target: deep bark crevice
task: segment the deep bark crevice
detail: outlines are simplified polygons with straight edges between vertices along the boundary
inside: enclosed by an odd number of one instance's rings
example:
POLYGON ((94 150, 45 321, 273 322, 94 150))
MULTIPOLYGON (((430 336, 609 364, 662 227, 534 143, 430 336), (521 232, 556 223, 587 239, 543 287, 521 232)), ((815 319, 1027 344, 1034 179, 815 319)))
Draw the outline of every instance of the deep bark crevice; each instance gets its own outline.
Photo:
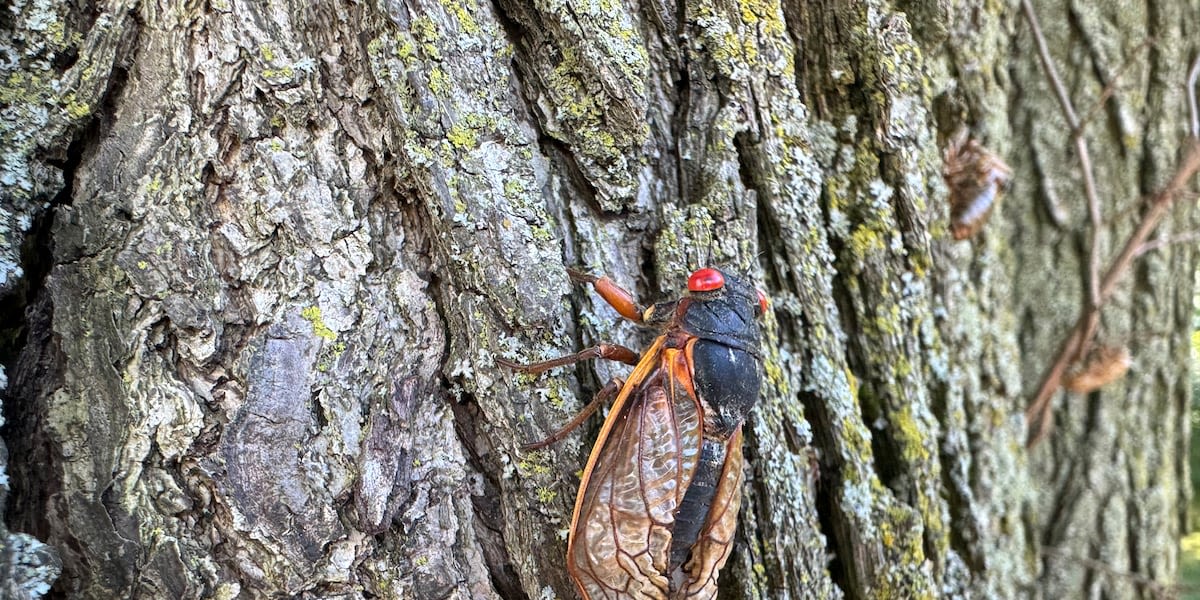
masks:
MULTIPOLYGON (((828 568, 834 588, 841 590, 849 596, 854 588, 850 566, 847 562, 841 559, 840 549, 845 549, 846 544, 838 536, 839 529, 838 518, 836 511, 837 500, 832 492, 841 483, 837 481, 841 467, 835 460, 826 458, 830 451, 822 452, 822 448, 832 448, 828 441, 825 446, 819 443, 820 436, 814 436, 814 445, 818 453, 817 462, 818 475, 815 479, 816 485, 814 500, 820 530, 825 537, 827 551, 831 557, 828 564, 828 568)), ((810 400, 816 402, 815 397, 810 400)))
POLYGON ((1155 579, 1153 570, 1143 573, 1141 548, 1144 542, 1141 538, 1138 525, 1144 521, 1139 512, 1139 508, 1136 502, 1124 501, 1128 514, 1134 516, 1128 520, 1126 531, 1126 550, 1128 554, 1128 572, 1134 574, 1141 575, 1151 579, 1155 579))
MULTIPOLYGON (((65 358, 59 349, 52 328, 54 306, 48 282, 52 269, 63 260, 54 238, 58 207, 72 205, 76 175, 87 153, 100 139, 106 120, 94 115, 74 133, 60 159, 47 157, 47 163, 61 170, 64 183, 46 208, 37 213, 22 245, 22 277, 18 286, 0 300, 0 359, 11 382, 3 392, 6 423, 2 434, 9 451, 10 497, 7 515, 1 515, 13 530, 28 532, 44 540, 51 533, 43 505, 59 487, 50 472, 59 459, 56 446, 43 429, 41 411, 38 401, 60 385, 65 358)), ((125 80, 117 75, 109 84, 108 90, 118 94, 125 80)), ((104 105, 111 106, 110 96, 106 95, 104 105)))
MULTIPOLYGON (((682 155, 681 143, 687 139, 690 126, 690 118, 695 93, 691 63, 693 59, 687 47, 677 46, 678 50, 678 59, 672 64, 675 70, 672 74, 673 88, 676 97, 675 108, 670 120, 671 127, 670 138, 674 143, 671 149, 671 158, 674 162, 675 186, 679 196, 676 200, 681 203, 687 203, 693 191, 688 184, 691 179, 687 163, 682 155)), ((687 9, 685 2, 678 2, 676 40, 685 40, 687 23, 686 13, 687 9)))
MULTIPOLYGON (((468 463, 481 476, 483 483, 483 493, 479 495, 472 494, 471 501, 475 516, 476 529, 491 583, 502 598, 514 600, 528 600, 528 595, 524 592, 508 552, 504 537, 503 521, 505 517, 501 501, 501 484, 497 475, 503 468, 484 455, 495 455, 495 449, 480 449, 474 441, 483 439, 476 426, 477 421, 483 417, 476 400, 468 393, 462 392, 457 399, 446 395, 446 401, 450 404, 454 418, 456 434, 467 454, 468 463)), ((449 389, 455 384, 444 380, 442 389, 449 389)))
MULTIPOLYGON (((0 296, 0 363, 8 374, 12 374, 18 357, 29 341, 30 316, 26 313, 45 289, 45 281, 53 265, 53 239, 52 235, 55 213, 53 207, 37 213, 22 244, 21 253, 21 266, 23 275, 7 294, 0 296)), ((12 399, 6 399, 4 404, 7 415, 13 411, 12 399)))
POLYGON ((3 435, 9 454, 8 472, 9 484, 8 512, 4 517, 10 529, 28 533, 40 539, 47 539, 52 531, 44 504, 52 501, 62 491, 62 484, 49 472, 59 459, 57 446, 45 430, 42 409, 34 401, 62 385, 62 376, 65 360, 52 330, 53 304, 48 290, 43 288, 25 311, 27 332, 24 345, 10 374, 10 384, 4 391, 5 425, 3 435))
MULTIPOLYGON (((791 428, 784 428, 784 438, 793 454, 807 453, 810 459, 808 468, 816 471, 810 479, 817 527, 822 535, 829 560, 827 567, 833 589, 839 589, 848 595, 853 588, 849 564, 840 558, 839 546, 847 546, 839 534, 843 524, 839 524, 835 491, 840 484, 842 462, 838 455, 838 444, 834 437, 834 425, 828 421, 829 413, 819 394, 801 391, 794 396, 803 408, 804 417, 811 426, 812 437, 807 448, 794 436, 791 428)), ((761 251, 757 261, 763 268, 767 290, 777 289, 785 293, 803 288, 791 270, 780 272, 774 267, 790 262, 782 245, 770 241, 784 239, 783 226, 773 208, 773 199, 762 181, 753 175, 755 168, 749 164, 756 155, 744 137, 735 137, 743 180, 758 193, 759 200, 756 204, 756 219, 761 251), (779 260, 772 260, 772 253, 780 253, 779 260)), ((775 306, 773 310, 778 329, 778 342, 781 346, 790 345, 798 346, 809 326, 805 321, 806 314, 775 306)), ((753 464, 755 443, 753 436, 747 438, 747 459, 753 464)), ((770 490, 761 490, 760 495, 769 494, 770 490)), ((767 565, 776 565, 777 561, 767 561, 767 565)), ((822 211, 826 203, 821 200, 822 211)))
POLYGON ((531 113, 527 121, 537 132, 537 144, 550 162, 562 166, 557 171, 564 172, 576 191, 582 192, 577 196, 588 204, 595 219, 620 219, 628 215, 628 207, 616 212, 604 210, 598 198, 599 190, 586 175, 569 143, 552 135, 545 126, 546 115, 536 115, 542 104, 536 101, 535 83, 539 78, 538 74, 539 62, 534 54, 540 49, 530 46, 535 41, 529 31, 530 25, 522 22, 501 0, 493 0, 492 5, 496 16, 514 50, 512 62, 514 78, 523 101, 522 105, 528 107, 531 113))
MULTIPOLYGON (((462 382, 449 378, 447 361, 451 352, 446 352, 441 355, 438 369, 439 377, 435 392, 450 408, 456 437, 464 452, 468 468, 479 475, 483 483, 483 495, 471 494, 470 503, 474 516, 474 527, 486 567, 486 574, 495 590, 506 600, 528 600, 510 556, 504 534, 502 496, 502 487, 497 475, 504 472, 505 466, 497 462, 497 449, 490 446, 479 425, 487 419, 475 397, 462 382), (489 446, 480 448, 481 441, 489 446)), ((431 249, 437 254, 430 256, 427 288, 440 324, 446 329, 445 340, 452 340, 453 319, 446 308, 452 305, 454 283, 450 276, 440 275, 437 266, 447 255, 444 249, 436 248, 436 242, 430 238, 431 249)), ((433 231, 434 217, 417 205, 412 205, 410 212, 422 226, 414 229, 420 231, 433 231)))
POLYGON ((1077 458, 1065 458, 1064 464, 1056 465, 1053 481, 1060 487, 1056 490, 1050 513, 1043 519, 1035 523, 1034 531, 1041 529, 1042 533, 1040 547, 1057 547, 1065 537, 1069 517, 1073 512, 1073 501, 1082 490, 1083 483, 1077 475, 1081 467, 1077 458))

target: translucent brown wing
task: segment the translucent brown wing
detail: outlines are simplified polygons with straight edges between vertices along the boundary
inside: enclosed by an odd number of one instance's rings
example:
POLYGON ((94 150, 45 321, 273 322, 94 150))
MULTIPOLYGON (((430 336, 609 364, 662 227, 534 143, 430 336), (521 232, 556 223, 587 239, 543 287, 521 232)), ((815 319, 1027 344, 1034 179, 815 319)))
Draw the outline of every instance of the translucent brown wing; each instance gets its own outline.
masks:
POLYGON ((726 461, 712 502, 707 520, 696 543, 692 547, 691 558, 684 567, 687 577, 677 596, 689 600, 710 599, 716 597, 718 572, 724 565, 732 548, 737 525, 737 517, 740 506, 743 474, 742 433, 739 426, 727 443, 726 461))
POLYGON ((618 397, 589 458, 577 499, 568 546, 568 568, 585 600, 616 599, 666 599, 669 593, 667 571, 674 513, 689 484, 697 462, 701 440, 700 409, 692 390, 685 357, 679 350, 663 349, 661 339, 645 353, 618 397))

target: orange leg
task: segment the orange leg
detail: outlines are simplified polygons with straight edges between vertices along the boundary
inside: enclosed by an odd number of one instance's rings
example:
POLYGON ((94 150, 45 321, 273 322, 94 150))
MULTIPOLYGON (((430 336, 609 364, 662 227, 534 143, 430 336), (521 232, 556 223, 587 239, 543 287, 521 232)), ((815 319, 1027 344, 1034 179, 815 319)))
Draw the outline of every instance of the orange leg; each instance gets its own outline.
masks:
POLYGON ((599 358, 619 361, 631 365, 636 365, 639 358, 638 353, 626 347, 614 344, 601 344, 594 347, 586 349, 575 354, 540 362, 528 364, 521 364, 499 358, 496 359, 497 364, 515 370, 535 375, 546 371, 552 368, 569 365, 580 361, 599 358))
POLYGON ((637 323, 642 323, 644 310, 636 301, 633 296, 606 276, 597 277, 577 270, 568 268, 567 273, 573 281, 592 285, 596 292, 622 316, 637 323))
POLYGON ((577 428, 601 406, 615 398, 624 385, 624 381, 619 378, 614 378, 600 390, 591 402, 575 417, 563 427, 542 440, 523 445, 522 449, 529 451, 543 448, 560 440, 577 428))

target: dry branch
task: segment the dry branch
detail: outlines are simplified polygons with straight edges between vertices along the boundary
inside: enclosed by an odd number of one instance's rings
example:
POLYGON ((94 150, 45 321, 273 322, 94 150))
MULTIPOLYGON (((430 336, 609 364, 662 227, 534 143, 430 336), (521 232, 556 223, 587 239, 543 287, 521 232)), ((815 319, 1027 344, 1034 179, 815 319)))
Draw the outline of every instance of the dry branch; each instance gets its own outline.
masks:
MULTIPOLYGON (((1064 84, 1051 57, 1037 18, 1030 0, 1022 0, 1022 9, 1036 42, 1039 58, 1047 77, 1053 88, 1063 114, 1068 123, 1079 160, 1084 182, 1084 188, 1092 230, 1092 236, 1089 249, 1088 271, 1089 301, 1093 307, 1099 304, 1100 239, 1102 224, 1102 218, 1090 153, 1084 134, 1084 129, 1064 84)), ((1088 329, 1093 333, 1098 322, 1091 322, 1088 329)), ((1080 349, 1081 353, 1087 350, 1087 340, 1080 349)))
POLYGON ((1200 70, 1200 57, 1191 67, 1188 82, 1188 93, 1193 125, 1186 151, 1174 175, 1165 187, 1152 197, 1139 225, 1101 279, 1100 272, 1100 236, 1103 222, 1092 169, 1092 163, 1081 123, 1052 59, 1030 0, 1022 0, 1022 9, 1037 46, 1039 58, 1049 82, 1053 88, 1063 114, 1070 127, 1082 170, 1092 232, 1088 264, 1088 301, 1071 332, 1064 341, 1054 362, 1044 375, 1037 393, 1026 410, 1026 419, 1030 429, 1027 445, 1032 446, 1044 438, 1051 428, 1050 410, 1052 396, 1061 386, 1066 369, 1087 354, 1099 324, 1100 311, 1135 258, 1145 252, 1146 241, 1200 167, 1200 144, 1195 103, 1195 81, 1200 70))
POLYGON ((1190 137, 1186 152, 1170 181, 1149 200, 1148 208, 1137 228, 1109 268, 1100 284, 1098 301, 1083 313, 1061 347, 1057 358, 1042 378, 1042 382, 1036 395, 1025 412, 1031 431, 1028 443, 1032 447, 1049 432, 1051 422, 1049 415, 1053 394, 1060 386, 1066 368, 1081 356, 1094 335, 1101 308, 1110 297, 1136 257, 1141 253, 1147 239, 1183 192, 1184 188, 1200 169, 1200 140, 1190 137))

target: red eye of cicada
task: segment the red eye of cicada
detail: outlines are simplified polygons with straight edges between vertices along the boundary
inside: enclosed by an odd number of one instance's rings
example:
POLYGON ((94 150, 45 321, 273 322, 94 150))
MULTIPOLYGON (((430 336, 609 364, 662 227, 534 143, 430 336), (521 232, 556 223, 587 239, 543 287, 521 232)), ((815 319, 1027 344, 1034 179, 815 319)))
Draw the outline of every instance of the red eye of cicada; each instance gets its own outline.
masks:
POLYGON ((757 292, 759 304, 759 316, 765 315, 768 310, 769 304, 769 299, 762 290, 756 290, 757 292))
POLYGON ((691 292, 705 292, 719 290, 725 285, 724 277, 720 271, 712 268, 704 268, 696 271, 691 274, 688 280, 688 290, 691 292))

